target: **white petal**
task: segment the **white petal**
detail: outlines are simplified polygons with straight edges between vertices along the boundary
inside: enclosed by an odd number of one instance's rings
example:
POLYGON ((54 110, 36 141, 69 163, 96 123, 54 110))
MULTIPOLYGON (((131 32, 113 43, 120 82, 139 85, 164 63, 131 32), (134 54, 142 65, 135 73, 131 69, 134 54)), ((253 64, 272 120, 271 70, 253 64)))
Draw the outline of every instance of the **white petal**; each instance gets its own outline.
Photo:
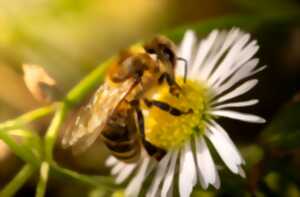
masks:
POLYGON ((202 69, 202 67, 201 67, 210 50, 211 50, 211 46, 213 45, 216 38, 218 34, 218 32, 219 31, 215 30, 209 34, 208 38, 207 38, 200 42, 195 58, 193 64, 191 72, 191 74, 196 73, 202 69))
POLYGON ((217 109, 222 109, 236 107, 242 107, 251 106, 256 104, 260 101, 257 99, 252 99, 252 100, 237 102, 233 102, 224 104, 218 105, 212 108, 217 109))
POLYGON ((251 42, 247 44, 248 45, 244 47, 242 51, 241 50, 238 57, 238 61, 237 66, 240 65, 244 64, 246 62, 252 58, 257 52, 259 49, 259 45, 258 47, 257 42, 256 40, 252 40, 251 42))
POLYGON ((212 184, 216 189, 220 189, 221 183, 219 175, 217 174, 214 184, 213 182, 212 184))
POLYGON ((221 49, 223 42, 224 44, 224 40, 226 37, 226 32, 223 31, 219 33, 215 41, 211 47, 209 56, 206 58, 202 69, 200 75, 201 79, 208 81, 208 79, 211 73, 215 68, 218 64, 217 65, 218 59, 223 55, 221 54, 225 51, 222 49, 221 49))
POLYGON ((246 178, 246 174, 242 167, 240 166, 238 174, 243 178, 246 178))
POLYGON ((212 120, 211 122, 211 126, 210 124, 207 125, 210 129, 211 130, 216 134, 214 135, 222 135, 221 137, 225 139, 228 144, 227 148, 228 147, 229 148, 228 151, 234 157, 236 162, 238 165, 245 164, 245 162, 242 156, 239 151, 236 147, 234 143, 232 141, 227 132, 216 122, 212 120))
POLYGON ((113 175, 117 175, 125 166, 126 164, 122 162, 120 162, 114 166, 111 170, 111 174, 113 175))
POLYGON ((218 80, 218 82, 214 84, 214 86, 217 90, 217 95, 221 94, 222 93, 230 88, 236 84, 240 81, 254 74, 255 74, 253 70, 257 65, 259 61, 258 59, 252 59, 240 67, 234 70, 234 69, 226 76, 224 80, 218 80), (225 79, 231 75, 232 74, 231 78, 221 85, 220 85, 225 79))
POLYGON ((202 180, 202 184, 203 189, 207 189, 209 185, 210 184, 214 184, 219 177, 214 163, 211 155, 208 148, 206 143, 203 137, 201 136, 195 136, 195 140, 196 154, 196 159, 198 168, 199 176, 199 180, 202 180))
POLYGON ((123 182, 132 174, 134 170, 137 166, 137 164, 135 163, 133 164, 128 164, 124 167, 122 171, 120 172, 119 173, 115 180, 116 183, 119 184, 123 182))
POLYGON ((256 123, 264 123, 266 122, 265 119, 262 118, 258 116, 250 114, 243 113, 229 110, 215 110, 217 111, 213 111, 209 113, 216 116, 228 117, 226 118, 234 119, 247 122, 256 123))
POLYGON ((141 189, 141 187, 145 179, 146 179, 147 170, 148 166, 149 168, 150 158, 148 157, 144 159, 139 169, 138 170, 137 174, 135 176, 131 181, 127 187, 125 191, 125 195, 128 197, 134 197, 138 196, 141 189))
POLYGON ((113 166, 113 165, 117 164, 118 160, 114 157, 112 156, 108 156, 110 157, 106 160, 105 165, 109 167, 113 166))
POLYGON ((178 156, 178 150, 174 150, 176 151, 172 152, 170 164, 165 177, 163 183, 161 193, 161 197, 167 197, 168 193, 170 190, 173 182, 176 169, 177 160, 178 156))
MULTIPOLYGON (((179 47, 178 57, 184 58, 188 63, 188 66, 191 65, 191 60, 193 49, 197 39, 195 33, 192 31, 190 30, 186 32, 182 41, 180 48, 179 47)), ((184 62, 180 61, 176 67, 176 75, 179 76, 183 76, 184 74, 184 62)))
POLYGON ((243 45, 247 41, 244 36, 240 35, 241 33, 237 30, 233 31, 232 35, 231 32, 226 32, 224 37, 225 41, 223 39, 222 42, 223 46, 217 50, 219 52, 215 54, 214 60, 211 66, 216 67, 217 67, 209 79, 209 83, 219 76, 224 74, 224 71, 226 71, 230 70, 230 67, 234 64, 239 51, 240 50, 242 49, 243 45))
POLYGON ((238 41, 230 50, 218 68, 214 73, 210 79, 209 84, 212 84, 219 85, 222 83, 229 77, 238 69, 242 67, 247 67, 246 62, 250 62, 252 60, 250 60, 258 50, 257 41, 255 40, 251 41, 250 43, 246 44, 247 43, 251 35, 241 32, 239 36, 240 36, 239 40, 238 41), (243 45, 245 44, 247 45, 244 48, 243 45))
POLYGON ((214 102, 217 103, 223 102, 236 97, 241 95, 249 91, 254 87, 255 87, 258 82, 258 80, 254 79, 252 80, 250 80, 245 82, 241 85, 235 89, 224 95, 219 98, 214 102))
POLYGON ((229 80, 228 79, 225 83, 221 84, 224 81, 218 80, 217 83, 213 84, 213 88, 217 89, 216 90, 216 95, 220 95, 221 94, 236 84, 240 81, 244 79, 260 72, 266 68, 266 66, 263 66, 254 70, 253 70, 256 66, 258 63, 258 59, 252 59, 239 68, 238 67, 236 72, 236 70, 231 71, 233 72, 229 74, 232 75, 229 80))
POLYGON ((153 197, 157 196, 157 192, 161 182, 164 177, 165 176, 168 165, 171 158, 171 152, 168 152, 168 154, 164 156, 164 157, 159 163, 157 167, 156 173, 151 185, 146 195, 148 197, 153 197))
POLYGON ((154 169, 155 169, 158 163, 155 159, 151 158, 150 159, 150 163, 145 174, 147 175, 144 177, 148 177, 153 170, 154 169))
POLYGON ((194 157, 193 154, 191 147, 190 141, 187 141, 183 148, 182 149, 180 155, 180 163, 179 182, 179 191, 180 197, 189 197, 192 192, 193 188, 195 185, 197 181, 197 174, 194 157))
POLYGON ((251 73, 251 75, 257 74, 258 73, 266 69, 268 67, 265 65, 263 66, 259 68, 258 68, 251 73))
POLYGON ((225 138, 218 135, 212 131, 211 132, 207 132, 205 133, 206 135, 212 143, 215 148, 222 159, 226 165, 232 172, 236 174, 239 170, 239 166, 236 162, 236 155, 232 155, 230 151, 227 150, 232 148, 228 145, 228 144, 225 138))
MULTIPOLYGON (((168 194, 167 192, 167 197, 173 197, 173 195, 174 185, 172 184, 169 189, 168 194)), ((162 195, 161 197, 163 197, 162 195)))

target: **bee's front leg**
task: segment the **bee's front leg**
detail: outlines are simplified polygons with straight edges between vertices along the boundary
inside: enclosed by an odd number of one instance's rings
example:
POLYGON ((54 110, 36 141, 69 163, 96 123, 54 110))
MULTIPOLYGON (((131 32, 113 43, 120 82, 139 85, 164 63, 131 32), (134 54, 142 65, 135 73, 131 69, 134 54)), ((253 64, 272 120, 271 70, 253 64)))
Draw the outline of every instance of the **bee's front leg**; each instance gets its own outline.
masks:
POLYGON ((165 72, 166 73, 164 73, 159 77, 158 82, 160 84, 162 84, 164 80, 166 81, 169 87, 169 92, 173 95, 177 97, 180 95, 181 89, 181 88, 177 83, 170 75, 171 74, 169 74, 165 72))
POLYGON ((186 110, 188 111, 183 111, 177 108, 172 106, 167 103, 161 101, 153 100, 144 99, 144 102, 147 107, 151 107, 154 106, 160 109, 169 113, 174 116, 179 116, 188 114, 193 113, 193 110, 191 109, 186 110))

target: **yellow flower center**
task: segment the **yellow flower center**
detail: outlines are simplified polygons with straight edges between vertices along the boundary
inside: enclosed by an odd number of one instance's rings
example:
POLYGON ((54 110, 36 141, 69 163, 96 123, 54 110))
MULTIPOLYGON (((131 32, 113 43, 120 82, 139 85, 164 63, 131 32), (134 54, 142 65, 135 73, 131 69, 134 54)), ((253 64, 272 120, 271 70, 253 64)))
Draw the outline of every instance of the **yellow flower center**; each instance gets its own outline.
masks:
POLYGON ((156 88, 154 93, 151 98, 157 100, 164 102, 185 112, 192 109, 192 113, 186 114, 179 116, 175 116, 156 107, 147 108, 144 110, 145 118, 145 131, 146 139, 151 143, 157 146, 166 150, 172 149, 177 147, 183 144, 186 140, 190 139, 191 135, 196 132, 203 132, 205 124, 206 113, 208 106, 209 98, 208 89, 204 85, 197 81, 192 80, 188 80, 184 84, 182 79, 178 79, 179 84, 182 89, 181 94, 178 98, 170 94, 169 87, 165 84, 156 88))

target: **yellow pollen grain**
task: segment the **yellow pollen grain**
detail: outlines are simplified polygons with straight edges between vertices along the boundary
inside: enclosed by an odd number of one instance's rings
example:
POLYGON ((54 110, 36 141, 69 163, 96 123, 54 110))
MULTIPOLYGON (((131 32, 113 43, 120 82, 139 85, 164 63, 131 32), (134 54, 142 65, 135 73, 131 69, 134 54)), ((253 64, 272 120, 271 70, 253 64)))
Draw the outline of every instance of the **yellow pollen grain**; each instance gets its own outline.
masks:
POLYGON ((174 96, 169 93, 169 87, 165 84, 156 88, 154 92, 155 92, 151 97, 156 100, 162 101, 183 111, 187 111, 191 108, 193 112, 189 114, 179 116, 175 116, 156 107, 146 108, 145 119, 145 129, 146 139, 151 143, 157 146, 166 150, 175 148, 183 144, 186 140, 190 139, 191 135, 196 132, 203 132, 204 128, 204 122, 205 112, 207 111, 208 103, 209 98, 207 88, 203 85, 196 81, 191 80, 187 80, 184 84, 181 79, 178 79, 180 85, 182 89, 181 94, 178 98, 174 96))

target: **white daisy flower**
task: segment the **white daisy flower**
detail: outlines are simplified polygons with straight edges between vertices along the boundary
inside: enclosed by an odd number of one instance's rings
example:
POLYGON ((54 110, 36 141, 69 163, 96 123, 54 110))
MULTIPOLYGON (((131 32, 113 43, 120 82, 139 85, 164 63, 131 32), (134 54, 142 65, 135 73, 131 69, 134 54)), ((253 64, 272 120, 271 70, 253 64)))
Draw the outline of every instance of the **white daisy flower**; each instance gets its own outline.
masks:
POLYGON ((144 110, 146 139, 153 144, 168 151, 159 163, 145 154, 137 163, 129 164, 119 161, 112 156, 108 158, 106 165, 112 168, 111 172, 116 178, 116 183, 122 183, 129 179, 129 183, 124 194, 129 197, 138 196, 146 179, 152 175, 150 187, 146 189, 146 197, 163 196, 172 196, 174 185, 178 185, 178 189, 180 197, 187 197, 191 195, 194 186, 198 183, 206 190, 210 185, 218 189, 220 185, 220 180, 216 166, 207 145, 209 140, 218 154, 230 171, 243 177, 246 177, 242 167, 245 162, 240 153, 226 132, 216 121, 219 117, 223 117, 253 123, 265 123, 264 119, 255 115, 239 112, 235 108, 251 106, 258 103, 257 99, 242 101, 231 101, 235 98, 246 93, 255 87, 258 83, 258 79, 249 79, 250 77, 264 69, 266 67, 257 67, 259 60, 253 57, 259 48, 256 40, 250 40, 250 35, 234 27, 229 31, 222 31, 214 30, 209 36, 198 43, 195 33, 191 31, 186 32, 178 51, 178 56, 188 60, 188 80, 184 84, 182 79, 184 74, 183 65, 177 65, 176 70, 177 78, 182 88, 183 96, 178 99, 168 93, 168 87, 162 87, 158 94, 154 95, 155 99, 164 101, 183 109, 193 108, 193 113, 185 116, 175 117, 156 108, 144 110))

